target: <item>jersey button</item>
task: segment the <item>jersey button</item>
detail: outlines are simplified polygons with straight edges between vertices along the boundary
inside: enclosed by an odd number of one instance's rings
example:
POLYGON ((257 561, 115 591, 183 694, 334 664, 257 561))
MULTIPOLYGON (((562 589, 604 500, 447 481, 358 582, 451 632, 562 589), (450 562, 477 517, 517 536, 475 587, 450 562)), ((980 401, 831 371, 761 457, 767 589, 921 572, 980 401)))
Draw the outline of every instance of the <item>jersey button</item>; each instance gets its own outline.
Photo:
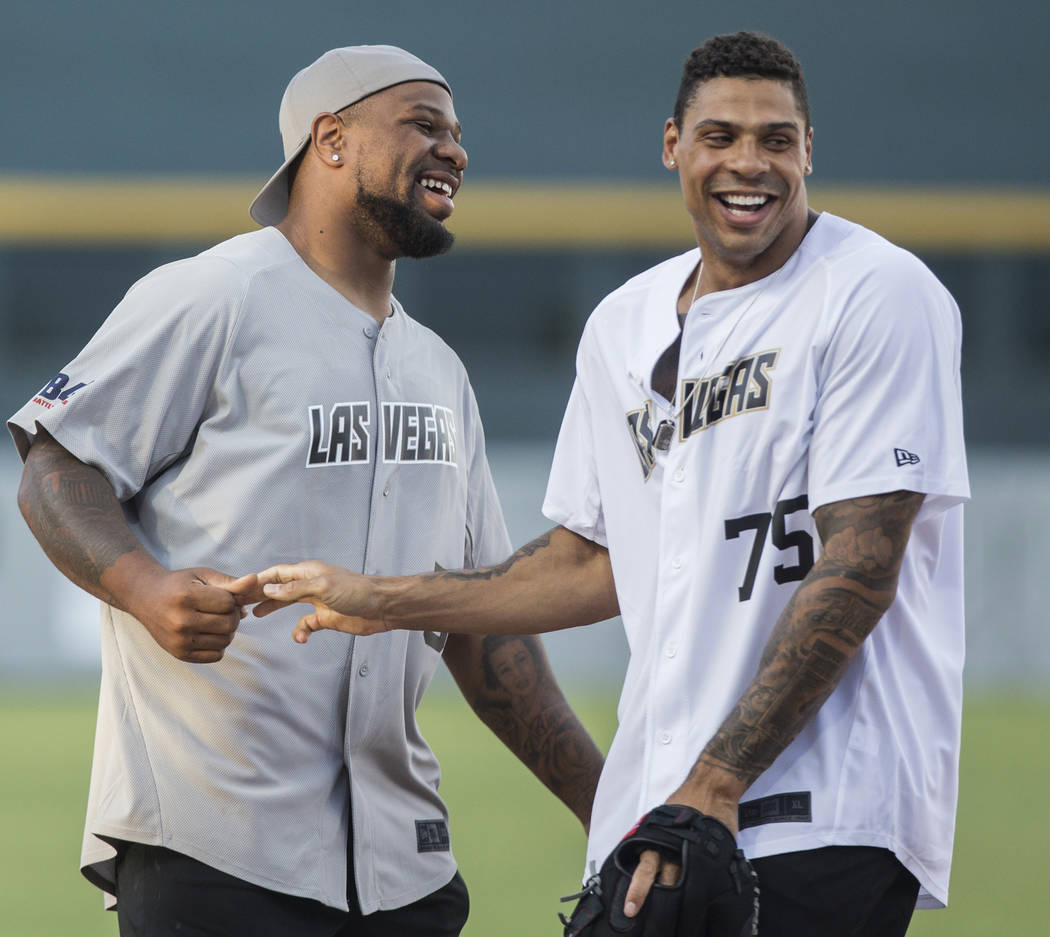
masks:
POLYGON ((389 486, 384 488, 383 493, 383 497, 388 497, 390 493, 390 489, 389 486))
POLYGON ((371 326, 365 326, 363 329, 363 333, 367 338, 371 339, 375 338, 376 334, 376 329, 371 326))
POLYGON ((669 644, 665 649, 665 656, 668 658, 674 658, 677 653, 677 647, 673 644, 669 644))
POLYGON ((674 570, 679 570, 682 565, 682 561, 680 557, 674 557, 671 562, 671 565, 674 570))
POLYGON ((366 677, 369 672, 369 668, 367 664, 363 664, 359 669, 358 673, 362 677, 366 677))
POLYGON ((671 734, 667 732, 661 732, 659 736, 659 743, 666 745, 671 742, 672 738, 671 734))
POLYGON ((675 482, 681 483, 685 479, 685 474, 683 469, 679 468, 674 473, 673 477, 675 482))

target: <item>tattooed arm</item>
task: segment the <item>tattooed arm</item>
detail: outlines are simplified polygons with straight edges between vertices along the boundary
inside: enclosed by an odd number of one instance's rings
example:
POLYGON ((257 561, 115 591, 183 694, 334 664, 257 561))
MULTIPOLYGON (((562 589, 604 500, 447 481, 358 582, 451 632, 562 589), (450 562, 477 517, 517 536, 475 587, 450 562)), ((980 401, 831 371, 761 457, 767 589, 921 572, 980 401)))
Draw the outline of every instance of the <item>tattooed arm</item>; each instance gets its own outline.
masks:
POLYGON ((276 566, 257 574, 262 591, 254 598, 268 597, 254 612, 261 616, 293 602, 313 603, 315 611, 301 619, 293 636, 303 644, 314 630, 329 629, 365 635, 392 629, 429 630, 470 634, 534 634, 597 622, 618 615, 618 603, 607 549, 562 527, 557 527, 518 550, 500 566, 470 570, 450 571, 391 578, 365 576, 317 561, 276 566))
POLYGON ((608 554, 604 548, 559 526, 523 547, 499 566, 385 579, 364 576, 317 561, 278 566, 257 574, 268 598, 255 609, 261 616, 297 600, 313 604, 316 611, 300 620, 294 637, 304 643, 312 632, 324 628, 366 635, 393 628, 451 632, 444 651, 445 661, 475 713, 588 828, 593 796, 604 759, 559 689, 536 633, 595 622, 617 615, 618 608, 608 554))
MULTIPOLYGON (((895 598, 899 573, 913 522, 925 496, 904 490, 893 493, 836 502, 817 508, 814 516, 824 551, 785 607, 764 649, 756 676, 702 752, 685 782, 668 799, 669 803, 685 803, 724 822, 732 831, 737 831, 739 798, 793 740, 832 693, 857 651, 895 598)), ((640 906, 655 876, 664 874, 657 854, 646 853, 625 899, 640 906)))
POLYGON ((604 758, 560 690, 539 639, 530 635, 495 635, 486 637, 450 634, 443 655, 462 692, 476 714, 525 765, 575 814, 587 831, 597 782, 604 758))
POLYGON ((371 634, 394 628, 451 632, 443 656, 468 702, 484 722, 587 827, 603 758, 558 688, 536 633, 591 623, 616 616, 618 607, 608 553, 603 547, 559 526, 516 551, 509 559, 495 567, 387 578, 369 577, 316 561, 276 566, 259 573, 257 591, 241 593, 249 602, 265 597, 254 613, 261 616, 299 600, 314 605, 314 612, 300 619, 293 636, 304 643, 312 632, 325 628, 356 634, 371 634))
POLYGON ((175 657, 198 664, 220 660, 240 621, 240 610, 230 593, 220 586, 233 582, 232 577, 204 568, 168 572, 146 551, 130 529, 113 490, 101 472, 75 458, 42 428, 28 452, 18 494, 18 504, 27 524, 55 566, 74 583, 109 604, 133 615, 146 627, 158 644, 175 657))

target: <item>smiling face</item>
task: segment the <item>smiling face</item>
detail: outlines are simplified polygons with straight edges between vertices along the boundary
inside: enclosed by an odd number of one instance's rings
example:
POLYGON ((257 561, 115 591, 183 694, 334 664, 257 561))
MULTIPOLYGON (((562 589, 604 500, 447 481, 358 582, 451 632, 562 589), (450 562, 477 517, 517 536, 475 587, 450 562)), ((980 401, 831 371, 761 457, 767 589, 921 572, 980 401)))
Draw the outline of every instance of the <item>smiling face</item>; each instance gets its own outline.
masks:
POLYGON ((678 166, 685 205, 691 217, 706 269, 724 289, 765 277, 783 265, 801 242, 807 228, 808 206, 804 179, 811 167, 812 136, 790 85, 779 80, 744 77, 717 77, 699 84, 681 119, 681 127, 671 118, 664 128, 664 163, 670 167, 678 166))
POLYGON ((432 256, 450 248, 454 237, 443 225, 454 209, 453 199, 461 183, 468 155, 460 144, 461 131, 448 91, 434 83, 422 81, 401 84, 377 93, 342 113, 344 153, 354 188, 348 211, 348 222, 381 253, 391 258, 432 256))

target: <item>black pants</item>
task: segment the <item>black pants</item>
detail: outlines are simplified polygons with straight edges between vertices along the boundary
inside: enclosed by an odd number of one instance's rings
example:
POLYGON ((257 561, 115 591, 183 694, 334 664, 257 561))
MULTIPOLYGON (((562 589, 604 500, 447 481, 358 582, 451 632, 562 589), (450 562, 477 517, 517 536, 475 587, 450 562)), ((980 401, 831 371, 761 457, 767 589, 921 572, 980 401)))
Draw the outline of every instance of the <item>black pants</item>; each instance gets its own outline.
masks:
POLYGON ((889 850, 871 847, 828 847, 820 849, 783 854, 751 861, 759 877, 760 896, 759 937, 902 937, 908 929, 919 887, 918 882, 889 850))
POLYGON ((117 914, 121 937, 393 937, 457 937, 467 918, 470 903, 466 887, 458 872, 446 886, 407 907, 362 916, 352 889, 349 914, 313 900, 279 893, 243 881, 186 856, 161 847, 130 843, 121 845, 117 868, 117 914))

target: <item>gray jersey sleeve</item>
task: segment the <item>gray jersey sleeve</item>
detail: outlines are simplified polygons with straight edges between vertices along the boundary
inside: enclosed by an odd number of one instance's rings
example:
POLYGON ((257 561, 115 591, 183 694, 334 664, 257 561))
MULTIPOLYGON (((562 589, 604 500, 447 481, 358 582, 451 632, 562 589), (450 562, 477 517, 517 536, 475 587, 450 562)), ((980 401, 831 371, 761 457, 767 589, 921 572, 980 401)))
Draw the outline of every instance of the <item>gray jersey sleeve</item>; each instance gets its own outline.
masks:
POLYGON ((207 257, 199 257, 161 267, 135 284, 82 351, 9 420, 9 428, 23 459, 40 425, 79 459, 98 468, 108 479, 121 501, 132 497, 153 476, 180 457, 191 443, 235 327, 244 280, 229 262, 207 257))

